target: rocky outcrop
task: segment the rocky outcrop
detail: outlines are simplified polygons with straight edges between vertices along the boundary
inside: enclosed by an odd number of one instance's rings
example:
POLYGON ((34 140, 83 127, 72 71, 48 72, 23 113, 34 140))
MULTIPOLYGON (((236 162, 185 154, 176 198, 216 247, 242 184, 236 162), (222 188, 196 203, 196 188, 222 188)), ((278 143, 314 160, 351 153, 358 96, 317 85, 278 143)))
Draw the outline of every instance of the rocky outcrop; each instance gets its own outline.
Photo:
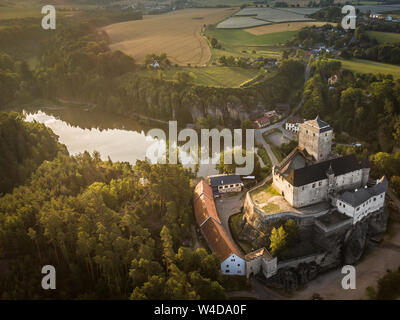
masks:
POLYGON ((352 220, 346 221, 350 223, 338 222, 331 227, 321 228, 318 224, 317 218, 320 214, 303 215, 294 213, 291 215, 284 216, 277 214, 275 218, 260 212, 247 198, 244 207, 244 214, 243 218, 245 221, 241 236, 256 247, 256 243, 262 239, 264 247, 269 240, 269 236, 272 228, 284 224, 287 219, 291 219, 293 214, 298 217, 295 220, 299 228, 299 232, 302 238, 299 245, 300 250, 304 241, 312 243, 320 252, 316 252, 308 256, 301 256, 288 260, 278 259, 278 271, 277 275, 267 280, 271 284, 288 291, 295 290, 309 281, 315 278, 317 274, 345 264, 349 264, 354 265, 359 261, 365 251, 367 239, 381 235, 386 231, 388 217, 388 213, 386 209, 382 209, 371 214, 367 217, 353 225, 352 220))

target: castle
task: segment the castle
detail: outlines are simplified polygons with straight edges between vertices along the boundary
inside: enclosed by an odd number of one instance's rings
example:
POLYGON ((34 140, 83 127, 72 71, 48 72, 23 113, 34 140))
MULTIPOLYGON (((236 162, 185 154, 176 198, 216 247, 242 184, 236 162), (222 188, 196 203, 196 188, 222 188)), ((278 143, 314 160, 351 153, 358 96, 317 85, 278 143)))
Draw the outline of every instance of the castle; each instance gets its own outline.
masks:
POLYGON ((368 187, 369 175, 370 168, 367 159, 360 164, 355 155, 338 156, 332 153, 332 143, 334 136, 333 129, 318 117, 300 124, 298 146, 278 165, 273 167, 273 186, 293 208, 300 208, 326 201, 330 202, 340 212, 353 218, 354 224, 369 212, 379 210, 384 204, 384 198, 388 183, 385 177, 378 181, 375 186, 368 187))

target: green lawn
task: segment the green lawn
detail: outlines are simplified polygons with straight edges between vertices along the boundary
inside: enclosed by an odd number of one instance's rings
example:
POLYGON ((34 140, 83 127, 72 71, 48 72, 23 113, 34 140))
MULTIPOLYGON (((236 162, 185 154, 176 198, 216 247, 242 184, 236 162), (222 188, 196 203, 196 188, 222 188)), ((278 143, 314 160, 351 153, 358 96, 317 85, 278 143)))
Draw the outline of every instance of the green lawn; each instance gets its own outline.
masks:
POLYGON ((354 59, 350 60, 339 60, 342 64, 342 68, 350 70, 354 72, 360 73, 385 74, 389 74, 393 75, 393 78, 400 78, 400 66, 383 63, 368 60, 360 59, 354 59))
POLYGON ((278 212, 276 211, 280 210, 280 206, 273 203, 268 203, 268 204, 262 207, 262 209, 265 213, 269 213, 278 212))
MULTIPOLYGON (((194 83, 198 85, 221 87, 237 87, 255 77, 261 73, 261 71, 257 69, 246 69, 238 67, 209 66, 208 66, 206 67, 173 67, 169 69, 163 70, 166 80, 174 80, 174 75, 178 72, 184 72, 191 73, 195 76, 194 83)), ((145 70, 140 73, 145 76, 156 76, 157 72, 155 71, 145 70)))
POLYGON ((371 38, 376 39, 379 43, 383 43, 385 42, 389 43, 400 42, 400 34, 398 33, 383 32, 375 31, 367 31, 367 35, 371 38))

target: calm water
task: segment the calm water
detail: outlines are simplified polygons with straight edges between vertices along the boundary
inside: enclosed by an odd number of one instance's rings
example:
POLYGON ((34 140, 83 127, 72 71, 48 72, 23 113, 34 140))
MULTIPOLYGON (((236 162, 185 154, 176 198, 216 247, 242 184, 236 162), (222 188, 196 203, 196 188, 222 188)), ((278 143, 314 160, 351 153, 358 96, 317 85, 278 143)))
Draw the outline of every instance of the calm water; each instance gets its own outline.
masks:
MULTIPOLYGON (((155 143, 157 143, 162 146, 166 143, 162 140, 158 141, 146 135, 147 131, 153 128, 165 129, 166 134, 168 134, 167 128, 162 128, 160 124, 155 124, 154 127, 146 127, 134 120, 99 111, 89 110, 84 110, 73 108, 55 109, 45 108, 47 109, 24 110, 27 121, 36 121, 44 124, 48 127, 52 129, 55 134, 59 136, 59 141, 67 146, 68 151, 72 155, 78 154, 87 151, 90 153, 96 151, 100 152, 102 159, 107 160, 109 156, 113 161, 127 161, 133 165, 138 160, 144 160, 146 156, 146 150, 155 143)), ((215 168, 215 165, 209 164, 205 165, 201 165, 198 174, 200 176, 205 176, 218 173, 215 168)))

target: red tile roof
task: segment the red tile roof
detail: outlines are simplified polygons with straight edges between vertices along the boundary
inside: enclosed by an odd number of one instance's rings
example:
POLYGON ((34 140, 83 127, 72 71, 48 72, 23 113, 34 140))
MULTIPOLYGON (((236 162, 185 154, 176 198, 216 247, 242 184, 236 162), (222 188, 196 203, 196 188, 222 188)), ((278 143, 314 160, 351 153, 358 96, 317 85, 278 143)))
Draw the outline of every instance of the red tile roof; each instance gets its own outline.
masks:
POLYGON ((210 216, 221 224, 221 222, 218 216, 213 197, 212 189, 204 179, 196 185, 194 193, 194 205, 196 221, 200 227, 210 216))
POLYGON ((208 183, 204 179, 196 185, 194 192, 194 204, 195 218, 211 250, 216 253, 219 258, 223 261, 232 254, 235 254, 240 257, 243 257, 239 249, 235 245, 222 226, 215 205, 212 190, 208 183))
POLYGON ((243 256, 232 242, 226 233, 224 229, 219 223, 212 219, 208 219, 204 224, 201 229, 206 240, 211 250, 216 253, 219 258, 221 262, 225 260, 233 254, 235 254, 243 259, 243 256))

